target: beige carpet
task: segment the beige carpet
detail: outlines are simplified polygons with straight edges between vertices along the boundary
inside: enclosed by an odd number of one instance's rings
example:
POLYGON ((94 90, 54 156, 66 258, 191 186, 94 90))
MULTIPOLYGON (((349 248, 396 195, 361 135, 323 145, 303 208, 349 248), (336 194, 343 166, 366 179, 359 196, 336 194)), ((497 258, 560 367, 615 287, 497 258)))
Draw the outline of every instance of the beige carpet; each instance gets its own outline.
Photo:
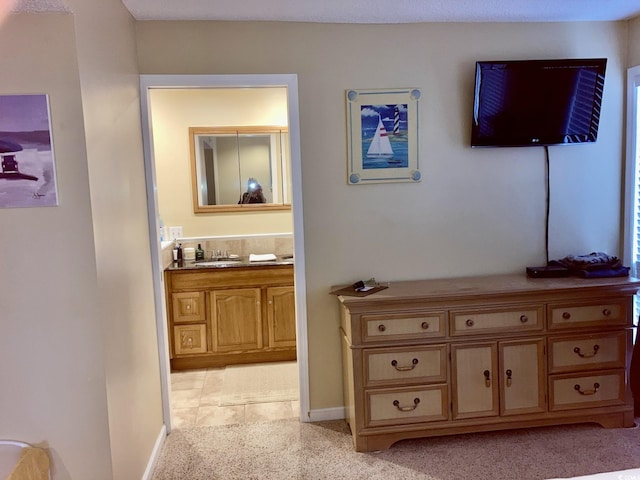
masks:
POLYGON ((190 480, 238 479, 272 480, 289 479, 312 480, 533 480, 571 477, 640 467, 640 428, 604 429, 599 426, 586 424, 461 435, 400 441, 387 450, 375 453, 355 453, 345 421, 301 423, 294 419, 270 422, 175 430, 167 437, 152 480, 190 480))
POLYGON ((219 402, 219 406, 235 405, 251 403, 264 403, 297 400, 299 395, 298 374, 298 367, 296 362, 274 362, 268 363, 245 365, 235 365, 226 367, 224 371, 222 389, 219 402))

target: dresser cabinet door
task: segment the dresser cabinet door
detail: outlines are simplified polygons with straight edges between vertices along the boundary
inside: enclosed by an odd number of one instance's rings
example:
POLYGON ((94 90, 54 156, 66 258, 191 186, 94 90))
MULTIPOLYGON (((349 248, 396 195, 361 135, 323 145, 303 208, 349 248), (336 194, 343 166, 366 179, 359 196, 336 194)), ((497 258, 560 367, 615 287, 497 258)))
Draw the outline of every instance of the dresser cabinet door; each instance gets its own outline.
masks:
POLYGON ((258 288, 215 290, 211 292, 212 340, 213 351, 218 352, 243 351, 262 348, 263 344, 260 297, 262 291, 258 288))
POLYGON ((499 343, 499 361, 501 377, 501 406, 500 411, 501 415, 511 415, 544 412, 546 408, 545 395, 545 384, 544 339, 528 339, 526 340, 505 341, 499 343))
POLYGON ((497 416, 499 412, 499 382, 496 377, 498 358, 496 342, 485 344, 457 344, 451 346, 452 362, 452 381, 453 419, 459 419, 492 416, 497 416))

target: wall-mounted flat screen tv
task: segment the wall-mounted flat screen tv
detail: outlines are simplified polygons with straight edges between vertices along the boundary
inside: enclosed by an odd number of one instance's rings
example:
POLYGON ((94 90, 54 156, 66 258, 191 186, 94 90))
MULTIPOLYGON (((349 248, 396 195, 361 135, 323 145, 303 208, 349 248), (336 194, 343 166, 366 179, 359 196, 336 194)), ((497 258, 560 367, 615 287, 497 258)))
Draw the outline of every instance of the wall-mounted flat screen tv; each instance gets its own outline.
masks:
POLYGON ((533 60, 509 61, 476 61, 476 68, 471 147, 537 146, 595 142, 597 137, 603 94, 606 64, 606 58, 587 59, 533 60))

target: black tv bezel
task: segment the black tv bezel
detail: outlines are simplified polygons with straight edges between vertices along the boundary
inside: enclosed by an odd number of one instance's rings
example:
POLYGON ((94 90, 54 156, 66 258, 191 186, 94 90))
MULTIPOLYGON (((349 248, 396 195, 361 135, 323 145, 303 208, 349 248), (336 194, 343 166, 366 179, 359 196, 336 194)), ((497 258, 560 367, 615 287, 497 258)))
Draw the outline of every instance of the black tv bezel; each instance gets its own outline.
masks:
MULTIPOLYGON (((483 139, 478 137, 478 125, 475 119, 479 101, 479 92, 480 70, 483 65, 498 65, 519 66, 522 68, 540 69, 544 67, 574 67, 583 65, 596 67, 601 75, 603 88, 606 72, 607 58, 563 58, 559 59, 508 60, 485 60, 476 62, 473 101, 471 143, 472 148, 530 147, 541 146, 568 145, 577 145, 597 142, 597 131, 599 127, 599 117, 596 123, 596 136, 592 139, 576 142, 559 141, 565 137, 559 137, 555 139, 547 138, 541 139, 533 138, 528 142, 515 141, 511 143, 492 137, 483 139)), ((593 122, 593 111, 592 113, 592 124, 593 122)))

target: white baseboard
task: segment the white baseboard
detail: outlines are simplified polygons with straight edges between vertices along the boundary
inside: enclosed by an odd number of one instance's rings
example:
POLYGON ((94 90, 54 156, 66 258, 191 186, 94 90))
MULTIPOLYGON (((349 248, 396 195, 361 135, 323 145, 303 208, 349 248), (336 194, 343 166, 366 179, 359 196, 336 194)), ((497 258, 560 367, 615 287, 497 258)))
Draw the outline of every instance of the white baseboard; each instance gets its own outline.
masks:
POLYGON ((165 440, 167 435, 166 425, 163 424, 161 428, 152 451, 146 468, 141 480, 151 480, 156 464, 158 460, 165 440))
POLYGON ((345 411, 344 407, 335 407, 337 408, 320 409, 310 410, 308 414, 308 418, 303 421, 313 422, 335 420, 345 419, 345 411))

